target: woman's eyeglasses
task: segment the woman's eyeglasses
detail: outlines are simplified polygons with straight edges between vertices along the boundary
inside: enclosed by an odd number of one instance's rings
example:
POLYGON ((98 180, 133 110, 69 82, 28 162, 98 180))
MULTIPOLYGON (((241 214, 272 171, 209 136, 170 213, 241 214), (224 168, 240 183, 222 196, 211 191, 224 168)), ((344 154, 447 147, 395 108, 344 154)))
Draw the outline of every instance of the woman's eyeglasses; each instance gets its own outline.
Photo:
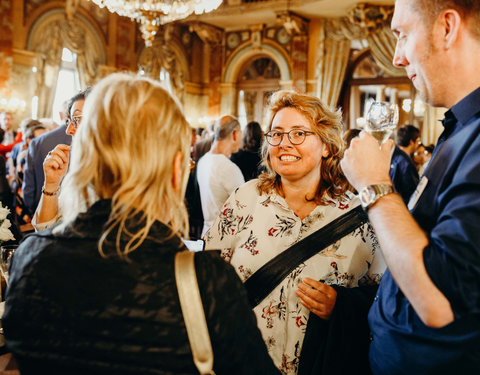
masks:
POLYGON ((298 145, 302 144, 305 140, 307 135, 317 134, 315 132, 299 129, 293 129, 288 132, 272 131, 265 134, 266 139, 268 143, 272 146, 278 146, 282 141, 285 134, 287 135, 290 142, 294 145, 298 145))

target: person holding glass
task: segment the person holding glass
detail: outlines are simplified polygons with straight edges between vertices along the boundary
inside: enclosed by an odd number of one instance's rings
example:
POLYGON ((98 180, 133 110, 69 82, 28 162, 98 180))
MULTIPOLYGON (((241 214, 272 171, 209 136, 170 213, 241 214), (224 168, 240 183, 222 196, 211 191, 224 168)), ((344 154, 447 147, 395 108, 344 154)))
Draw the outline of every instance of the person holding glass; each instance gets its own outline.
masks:
MULTIPOLYGON (((220 249, 224 259, 233 265, 241 279, 245 282, 263 266, 291 246, 359 205, 359 201, 352 193, 339 165, 343 154, 344 146, 341 134, 341 114, 331 110, 316 97, 289 91, 278 91, 271 96, 268 111, 268 129, 262 149, 262 160, 267 172, 239 187, 229 198, 224 205, 219 216, 205 236, 206 249, 220 249)), ((253 307, 259 327, 275 365, 285 374, 296 374, 299 369, 300 357, 307 325, 316 317, 328 325, 338 298, 345 288, 354 288, 360 285, 378 284, 386 267, 377 246, 375 237, 369 225, 364 224, 326 248, 319 248, 317 253, 299 265, 290 273, 259 303, 253 307)), ((340 356, 345 355, 351 363, 355 361, 343 344, 335 345, 331 341, 319 356, 334 352, 340 356)), ((367 361, 368 336, 362 346, 355 349, 353 354, 361 357, 355 366, 360 369, 367 361)), ((366 327, 366 313, 374 295, 362 309, 352 310, 360 321, 359 325, 366 327)), ((309 345, 319 345, 325 337, 316 337, 309 345)), ((348 365, 348 360, 342 363, 332 364, 331 371, 344 365, 348 365)), ((344 340, 350 340, 353 332, 343 329, 349 336, 344 340)), ((339 330, 337 338, 342 336, 339 330)))
POLYGON ((370 192, 382 188, 383 194, 367 194, 368 215, 379 241, 388 266, 388 271, 383 278, 369 316, 372 339, 370 346, 370 362, 374 374, 480 374, 480 117, 480 71, 474 61, 480 60, 480 2, 460 0, 396 0, 391 26, 393 33, 397 40, 393 64, 405 70, 421 100, 433 107, 448 108, 442 121, 444 129, 437 142, 434 153, 407 207, 398 194, 393 193, 389 176, 393 142, 387 141, 380 150, 374 138, 364 132, 352 142, 342 161, 342 167, 353 186, 360 192, 370 192))
MULTIPOLYGON (((12 352, 22 374, 199 374, 194 364, 175 282, 174 259, 177 253, 186 249, 181 238, 188 233, 188 218, 183 199, 189 168, 189 155, 192 131, 177 103, 158 82, 146 78, 123 74, 114 74, 99 81, 85 102, 82 124, 73 140, 69 168, 62 185, 59 201, 63 219, 57 226, 33 234, 24 240, 13 256, 3 324, 7 347, 12 352)), ((214 355, 214 370, 216 374, 279 374, 268 354, 249 305, 241 282, 232 268, 213 252, 202 252, 195 255, 195 269, 214 355)))

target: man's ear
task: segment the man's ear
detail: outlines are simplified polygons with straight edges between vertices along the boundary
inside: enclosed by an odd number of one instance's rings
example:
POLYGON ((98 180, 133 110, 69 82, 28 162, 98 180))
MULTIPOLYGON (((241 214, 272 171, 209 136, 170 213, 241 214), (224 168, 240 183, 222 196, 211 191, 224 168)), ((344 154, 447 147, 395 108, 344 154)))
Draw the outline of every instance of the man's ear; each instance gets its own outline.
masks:
POLYGON ((455 10, 451 9, 447 9, 441 14, 442 28, 444 41, 444 45, 445 49, 450 49, 457 40, 460 28, 462 21, 460 14, 455 10))
POLYGON ((183 156, 182 154, 179 150, 175 155, 173 163, 172 179, 172 183, 173 189, 177 192, 181 191, 182 187, 182 162, 183 156))
POLYGON ((236 141, 237 141, 238 137, 239 137, 239 133, 238 129, 236 129, 232 132, 233 140, 236 141))

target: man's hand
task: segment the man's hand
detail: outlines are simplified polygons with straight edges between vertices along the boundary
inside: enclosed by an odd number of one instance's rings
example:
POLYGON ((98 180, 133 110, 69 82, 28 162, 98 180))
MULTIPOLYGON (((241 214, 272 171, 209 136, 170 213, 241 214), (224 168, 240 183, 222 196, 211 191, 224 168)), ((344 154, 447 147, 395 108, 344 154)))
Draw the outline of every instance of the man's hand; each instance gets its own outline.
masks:
POLYGON ((59 187, 62 180, 68 169, 69 161, 69 156, 70 146, 62 144, 59 144, 48 154, 44 161, 43 166, 44 171, 45 175, 45 189, 49 191, 55 191, 59 187))
POLYGON ((359 136, 353 139, 348 150, 346 150, 343 160, 341 162, 341 167, 347 178, 357 191, 359 191, 368 185, 379 184, 391 184, 391 180, 389 176, 392 149, 394 148, 394 142, 390 139, 383 143, 381 149, 379 148, 378 141, 372 136, 363 130, 359 136))

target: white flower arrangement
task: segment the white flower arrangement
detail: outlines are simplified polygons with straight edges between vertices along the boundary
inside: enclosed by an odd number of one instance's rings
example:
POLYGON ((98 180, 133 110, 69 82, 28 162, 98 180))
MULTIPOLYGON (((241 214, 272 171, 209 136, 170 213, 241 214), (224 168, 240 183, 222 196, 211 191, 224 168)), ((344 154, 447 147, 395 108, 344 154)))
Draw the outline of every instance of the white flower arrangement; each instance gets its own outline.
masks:
POLYGON ((0 244, 6 241, 13 240, 15 240, 15 238, 10 230, 11 224, 7 217, 11 211, 7 208, 2 206, 1 201, 0 203, 0 244))

